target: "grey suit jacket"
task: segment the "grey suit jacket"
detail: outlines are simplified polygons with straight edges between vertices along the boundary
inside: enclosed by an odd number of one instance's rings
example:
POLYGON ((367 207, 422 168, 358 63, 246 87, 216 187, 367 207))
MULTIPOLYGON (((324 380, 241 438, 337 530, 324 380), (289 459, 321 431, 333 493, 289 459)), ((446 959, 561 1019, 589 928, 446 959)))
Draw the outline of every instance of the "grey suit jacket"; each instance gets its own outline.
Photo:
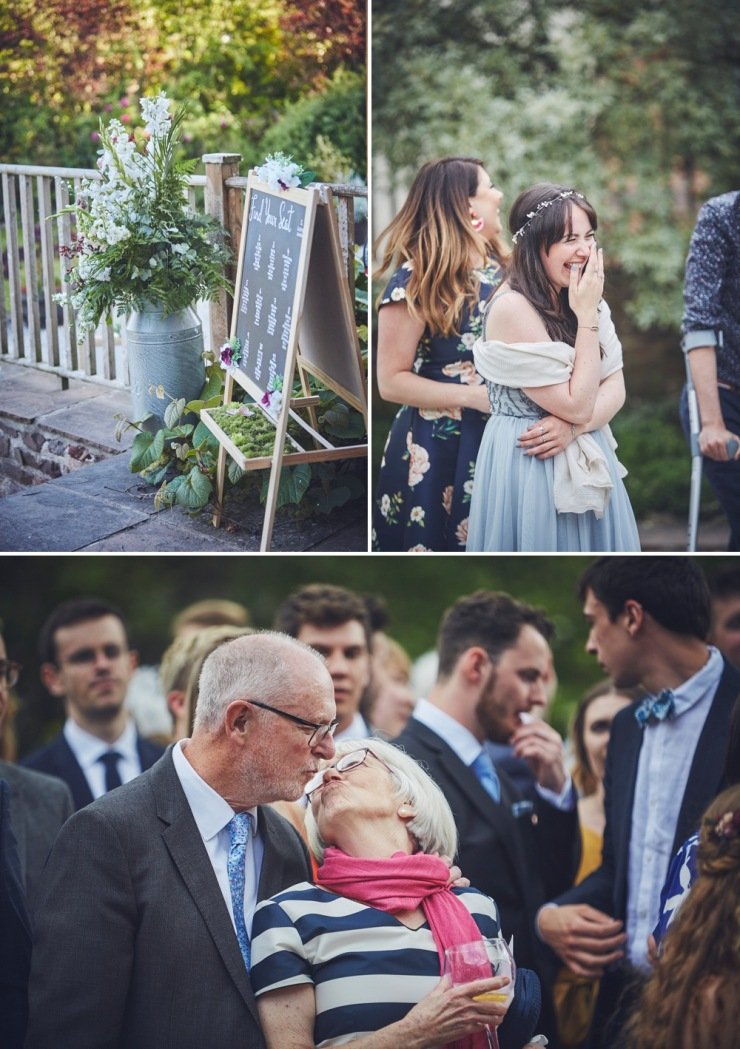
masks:
POLYGON ((5 779, 10 789, 10 820, 17 843, 21 877, 25 887, 29 910, 33 909, 40 874, 59 830, 75 808, 69 788, 60 779, 9 763, 0 761, 0 779, 5 779))
MULTIPOLYGON (((27 1049, 264 1049, 255 1002, 229 913, 168 751, 149 771, 74 814, 59 834, 43 878, 36 913, 36 931, 29 992, 30 1016, 27 1049)), ((265 847, 259 887, 260 900, 310 876, 308 857, 299 833, 270 808, 259 808, 258 825, 265 847)))

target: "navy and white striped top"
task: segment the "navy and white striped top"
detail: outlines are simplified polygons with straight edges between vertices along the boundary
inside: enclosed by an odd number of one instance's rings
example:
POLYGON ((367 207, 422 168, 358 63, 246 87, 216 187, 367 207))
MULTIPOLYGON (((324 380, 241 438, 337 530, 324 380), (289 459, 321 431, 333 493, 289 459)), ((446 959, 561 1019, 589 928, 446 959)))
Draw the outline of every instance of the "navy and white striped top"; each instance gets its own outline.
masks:
MULTIPOLYGON (((256 996, 288 986, 311 984, 315 986, 316 1016, 314 1035, 316 1047, 344 1045, 361 1035, 378 1030, 403 1018, 410 1009, 435 988, 440 978, 438 951, 427 923, 413 931, 390 914, 302 882, 260 904, 255 913, 252 933, 250 978, 256 996)), ((453 889, 469 910, 484 937, 499 935, 498 911, 494 902, 475 888, 453 889)))

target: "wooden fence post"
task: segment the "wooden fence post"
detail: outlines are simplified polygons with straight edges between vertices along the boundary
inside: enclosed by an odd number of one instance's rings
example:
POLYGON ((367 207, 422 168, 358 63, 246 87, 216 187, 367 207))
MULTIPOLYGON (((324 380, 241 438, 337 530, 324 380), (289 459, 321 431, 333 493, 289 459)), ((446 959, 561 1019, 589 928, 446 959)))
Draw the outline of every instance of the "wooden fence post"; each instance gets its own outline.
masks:
MULTIPOLYGON (((227 276, 235 282, 235 265, 238 247, 232 232, 235 226, 236 197, 225 187, 226 180, 239 175, 240 154, 208 154, 201 157, 205 167, 206 182, 205 191, 205 212, 217 220, 231 236, 227 241, 235 264, 227 268, 227 276)), ((226 291, 222 291, 217 298, 210 303, 210 348, 215 354, 229 336, 232 298, 226 291)))

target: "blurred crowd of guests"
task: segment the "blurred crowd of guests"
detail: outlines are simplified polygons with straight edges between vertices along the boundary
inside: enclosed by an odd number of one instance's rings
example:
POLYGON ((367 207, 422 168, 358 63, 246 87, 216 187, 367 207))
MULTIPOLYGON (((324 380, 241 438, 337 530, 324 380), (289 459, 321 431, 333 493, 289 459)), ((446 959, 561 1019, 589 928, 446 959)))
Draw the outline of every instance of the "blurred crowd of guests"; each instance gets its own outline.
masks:
MULTIPOLYGON (((232 908, 235 942, 249 941, 252 908, 264 896, 260 866, 271 871, 267 897, 301 878, 306 806, 285 777, 301 778, 295 755, 281 749, 282 731, 309 731, 310 768, 326 766, 344 741, 394 741, 432 776, 452 810, 457 834, 456 863, 469 883, 495 901, 502 934, 512 941, 517 964, 539 976, 543 999, 538 1026, 555 1049, 734 1047, 740 1010, 732 991, 740 964, 740 602, 740 569, 725 570, 708 585, 696 561, 667 557, 612 557, 595 560, 579 581, 591 652, 606 676, 581 698, 566 742, 546 720, 558 684, 551 646, 555 627, 547 614, 505 594, 483 590, 462 597, 443 614, 435 648, 414 663, 393 635, 384 599, 320 583, 291 592, 275 613, 274 633, 255 631, 245 606, 220 599, 198 601, 174 617, 171 642, 157 667, 139 667, 121 610, 98 598, 76 598, 52 610, 39 632, 39 674, 65 716, 53 739, 18 762, 12 729, 20 672, 0 635, 0 915, 7 933, 0 948, 0 1015, 8 1018, 3 1045, 42 1047, 163 1045, 162 1016, 152 1028, 131 996, 166 1003, 168 981, 183 980, 197 1007, 200 988, 194 974, 151 967, 145 996, 138 954, 148 918, 128 913, 124 889, 90 909, 89 894, 112 862, 133 868, 134 836, 115 839, 109 827, 141 803, 133 782, 157 784, 172 761, 190 803, 177 754, 186 753, 206 779, 237 812, 238 766, 255 744, 235 743, 241 724, 227 727, 216 762, 217 699, 230 688, 225 675, 206 681, 208 696, 198 704, 205 668, 235 656, 244 637, 259 652, 288 636, 319 654, 331 680, 333 715, 327 722, 310 718, 320 690, 302 693, 310 668, 276 694, 280 674, 300 658, 291 648, 251 705, 278 716, 262 779, 249 795, 250 807, 269 806, 270 816, 255 816, 256 873, 244 934, 232 908), (107 923, 112 972, 120 985, 116 1016, 101 1004, 110 978, 94 946, 98 922, 107 923), (278 840, 277 854, 295 858, 274 876, 270 850, 278 840), (74 890, 59 879, 75 854, 74 890), (85 809, 86 854, 81 820, 69 816, 85 809), (85 976, 88 996, 73 988, 85 976)), ((265 1045, 248 985, 232 1018, 251 1016, 242 1045, 265 1045)), ((182 916, 174 907, 146 949, 154 950, 182 916)), ((194 1023, 166 1045, 197 1046, 194 1023)), ((305 874, 317 878, 315 855, 305 874)), ((216 1024, 207 1044, 220 1042, 216 1024)))

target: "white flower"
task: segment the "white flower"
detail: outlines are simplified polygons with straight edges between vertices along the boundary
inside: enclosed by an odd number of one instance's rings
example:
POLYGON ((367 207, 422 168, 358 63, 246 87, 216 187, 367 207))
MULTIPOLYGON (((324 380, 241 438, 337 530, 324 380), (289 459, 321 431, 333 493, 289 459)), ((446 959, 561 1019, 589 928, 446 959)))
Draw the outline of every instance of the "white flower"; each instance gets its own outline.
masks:
POLYGON ((402 300, 406 298, 405 288, 399 287, 395 287, 391 292, 390 299, 395 302, 402 300))
POLYGON ((472 347, 476 340, 476 338, 471 332, 467 332, 462 335, 461 340, 464 346, 469 349, 472 347))
POLYGON ((410 509, 410 520, 415 523, 423 523, 425 516, 425 510, 420 506, 416 506, 410 509))
POLYGON ((381 515, 386 519, 391 507, 391 502, 389 494, 383 494, 381 498, 380 505, 380 509, 381 515))
POLYGON ((169 106, 169 101, 164 93, 160 92, 156 98, 141 98, 140 103, 140 108, 146 124, 146 129, 152 137, 147 145, 147 151, 151 152, 150 148, 156 140, 166 135, 170 128, 171 124, 169 106))
POLYGON ((468 479, 470 480, 465 481, 463 487, 464 492, 468 495, 472 495, 473 489, 473 479, 468 479))
POLYGON ((285 190, 298 187, 302 184, 300 177, 304 171, 303 167, 292 160, 292 157, 281 152, 277 152, 267 156, 263 164, 255 170, 259 179, 275 189, 285 190))

